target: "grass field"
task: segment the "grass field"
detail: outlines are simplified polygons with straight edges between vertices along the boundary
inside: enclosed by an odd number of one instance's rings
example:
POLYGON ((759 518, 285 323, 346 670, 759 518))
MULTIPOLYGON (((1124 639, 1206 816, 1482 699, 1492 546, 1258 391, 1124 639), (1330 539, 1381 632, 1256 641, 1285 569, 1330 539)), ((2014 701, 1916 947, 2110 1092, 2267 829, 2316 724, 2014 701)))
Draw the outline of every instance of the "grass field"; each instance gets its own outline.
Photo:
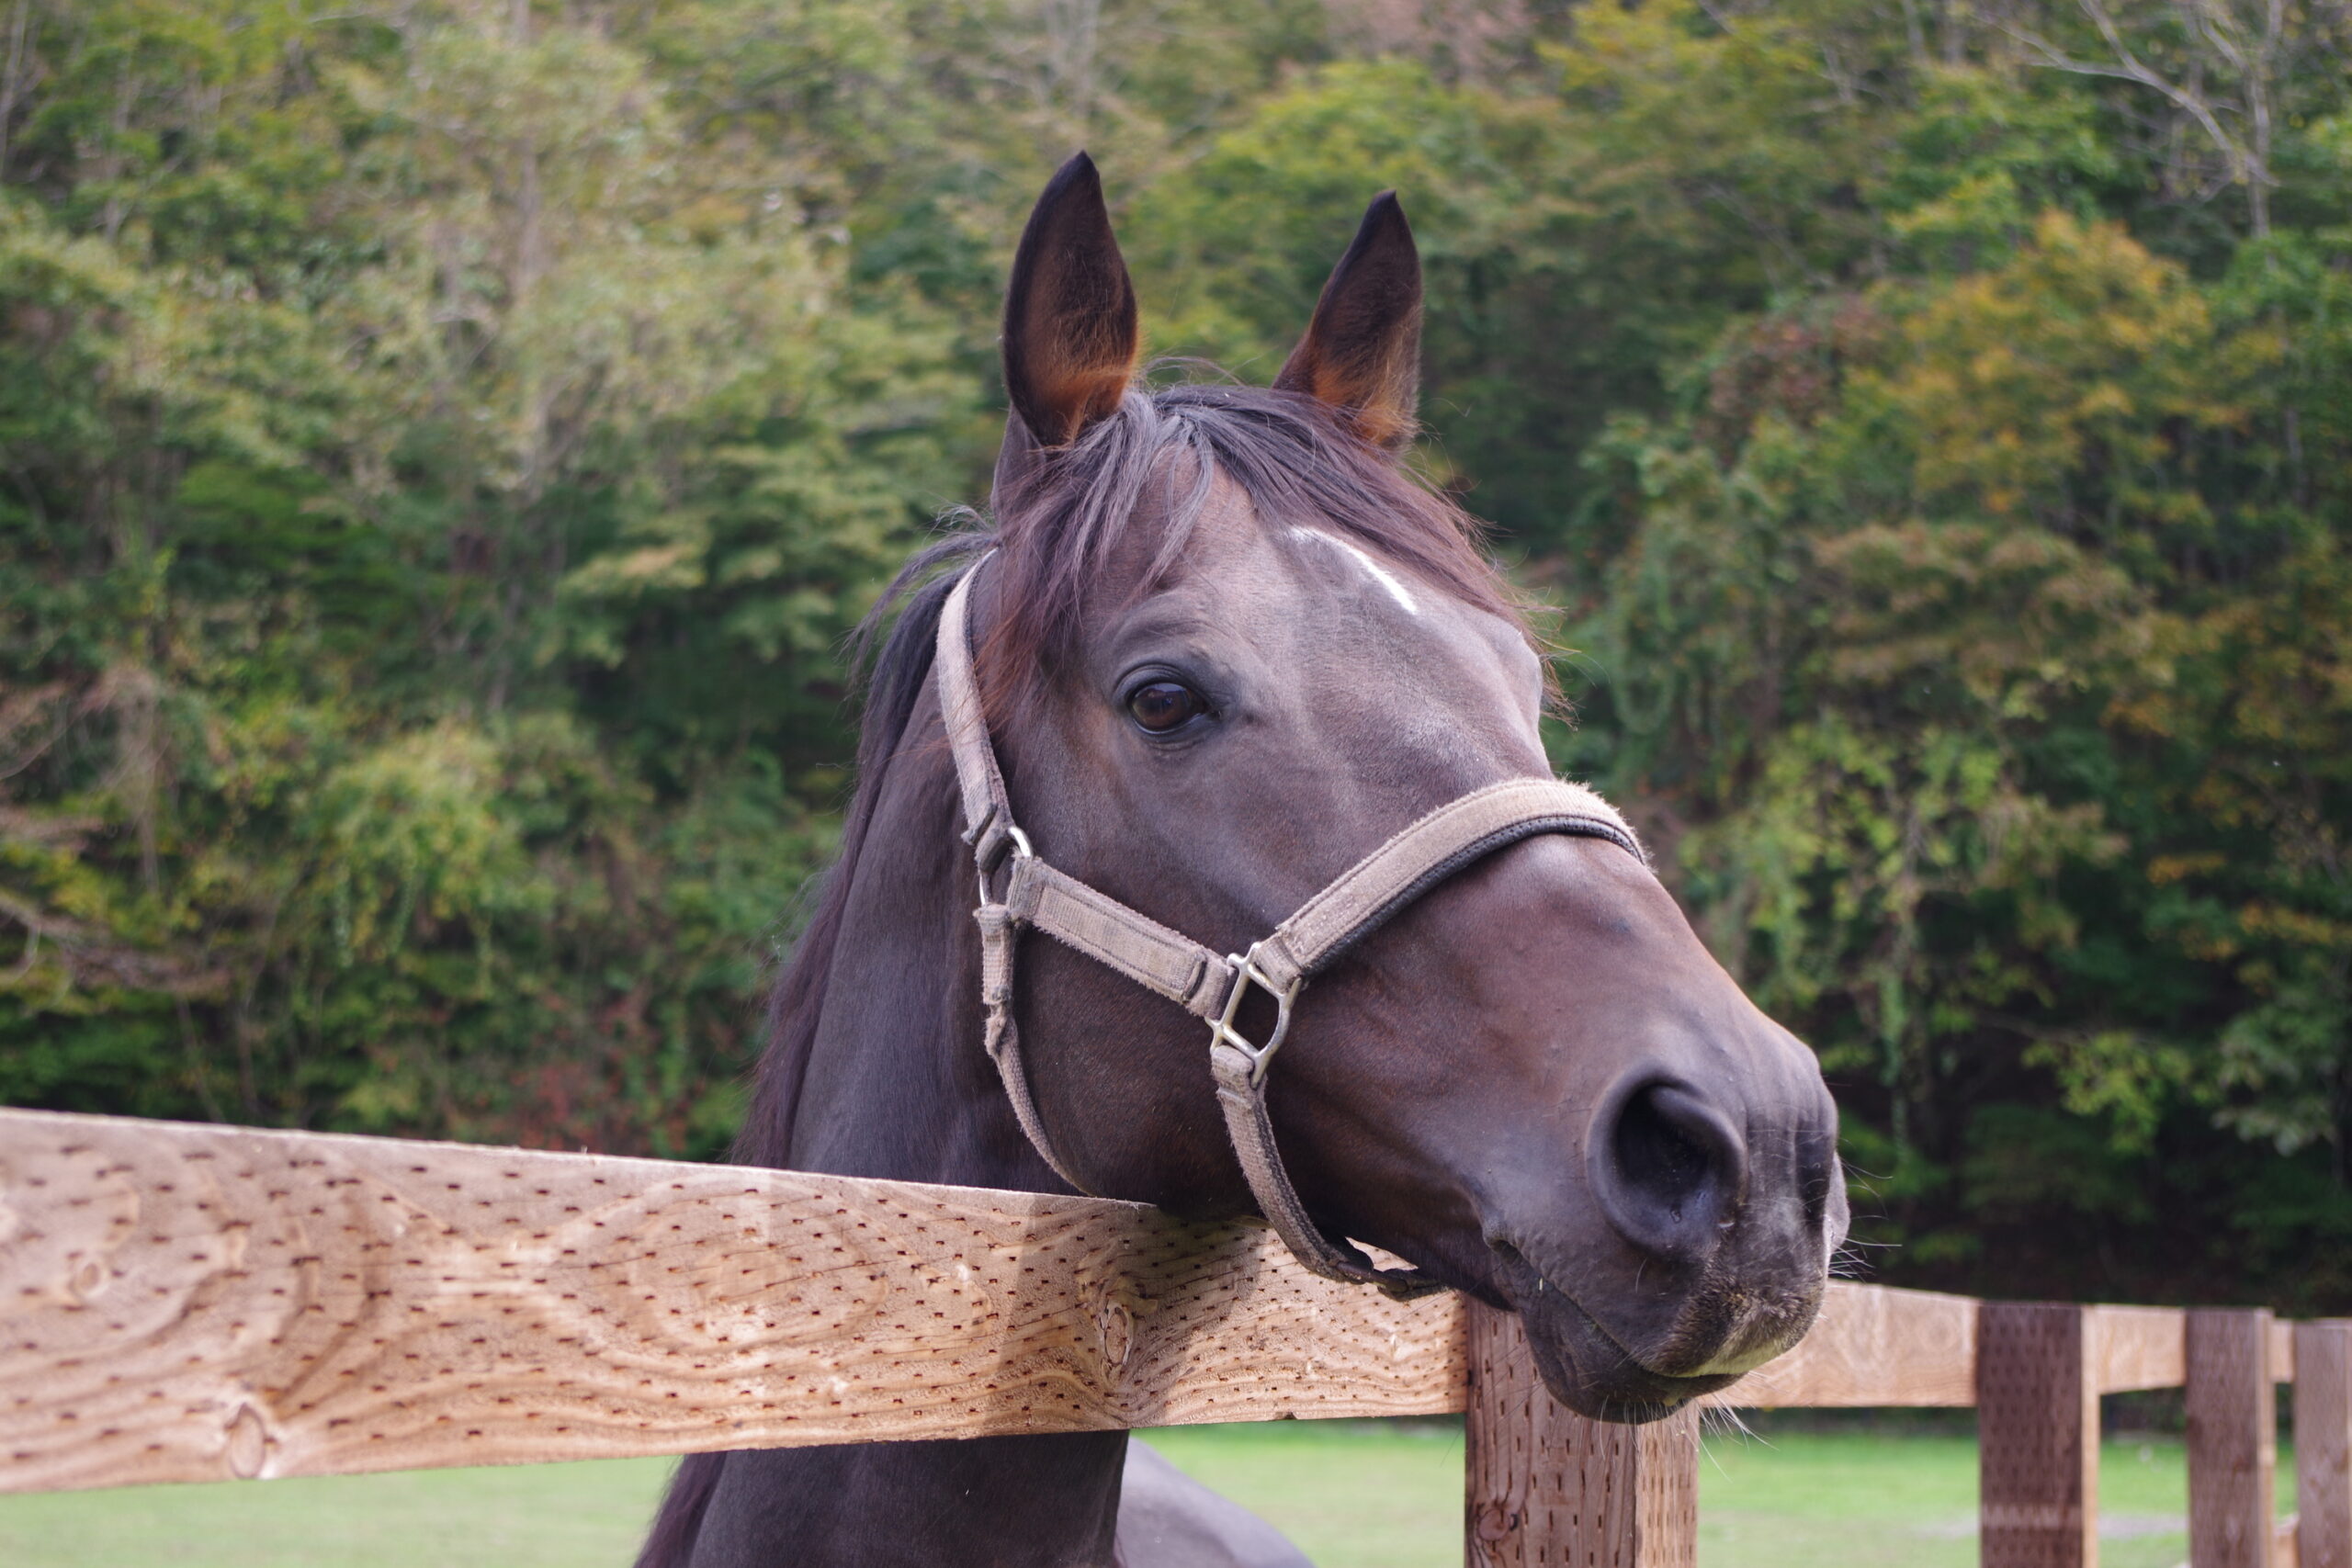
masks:
MULTIPOLYGON (((1975 1562, 1976 1450, 1973 1437, 1866 1431, 1770 1433, 1758 1437, 1710 1433, 1701 1473, 1700 1568, 1970 1568, 1975 1562)), ((1340 1423, 1279 1423, 1248 1427, 1172 1429, 1151 1437, 1182 1468, 1283 1526, 1325 1568, 1448 1568, 1460 1562, 1461 1439, 1458 1427, 1340 1423)), ((2102 1568, 2174 1568, 2187 1560, 2185 1461, 2178 1439, 2110 1441, 2101 1454, 2102 1568)), ((2282 1449, 2280 1498, 2290 1507, 2291 1459, 2282 1449)))
MULTIPOLYGON (((28 1568, 625 1568, 670 1461, 642 1461, 0 1497, 0 1565, 28 1568)), ((1702 1475, 1701 1568, 1957 1568, 1974 1562, 1975 1446, 1970 1437, 1851 1432, 1709 1437, 1702 1475)), ((1462 1438, 1458 1425, 1319 1422, 1170 1429, 1150 1437, 1180 1466, 1279 1523, 1325 1568, 1450 1568, 1458 1563, 1462 1438)), ((2102 1458, 2103 1568, 2172 1568, 2185 1560, 2185 1472, 2177 1440, 2111 1441, 2102 1458)))

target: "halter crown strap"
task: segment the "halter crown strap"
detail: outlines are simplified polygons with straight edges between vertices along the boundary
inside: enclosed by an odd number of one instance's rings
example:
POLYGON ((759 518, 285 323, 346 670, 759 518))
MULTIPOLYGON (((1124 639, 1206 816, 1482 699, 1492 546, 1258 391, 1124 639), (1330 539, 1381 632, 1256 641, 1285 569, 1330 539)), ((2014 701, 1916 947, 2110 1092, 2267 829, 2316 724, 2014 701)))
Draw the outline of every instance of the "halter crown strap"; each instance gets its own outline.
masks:
POLYGON ((1017 827, 989 735, 970 653, 969 592, 985 557, 956 581, 943 606, 934 660, 943 711, 978 875, 986 1043, 1024 1134, 1057 1176, 1085 1192, 1051 1145, 1031 1096, 1012 1011, 1018 930, 1033 927, 1186 1009, 1211 1027, 1211 1076, 1238 1158, 1262 1214, 1304 1265, 1325 1277, 1372 1284, 1402 1300, 1443 1287, 1421 1270, 1380 1270, 1353 1245, 1331 1240, 1309 1216, 1280 1159, 1266 1099, 1268 1073, 1305 982, 1427 891, 1488 853, 1539 833, 1604 838, 1648 864, 1640 844, 1620 816, 1590 789, 1553 779, 1511 779, 1464 795, 1407 826, 1345 871, 1243 955, 1223 956, 1045 863, 1017 827), (1274 999, 1277 1020, 1263 1043, 1251 1041, 1237 1027, 1239 1010, 1253 986, 1274 999))

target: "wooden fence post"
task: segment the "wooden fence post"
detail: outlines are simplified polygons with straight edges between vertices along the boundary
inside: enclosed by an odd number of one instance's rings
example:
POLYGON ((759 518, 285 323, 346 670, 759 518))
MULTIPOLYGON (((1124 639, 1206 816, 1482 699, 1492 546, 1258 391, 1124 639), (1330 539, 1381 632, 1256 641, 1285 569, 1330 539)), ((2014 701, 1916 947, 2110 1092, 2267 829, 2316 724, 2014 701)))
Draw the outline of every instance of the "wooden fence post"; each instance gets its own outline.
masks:
POLYGON ((2299 1323, 2294 1327, 2295 1379, 2294 1426, 2297 1471, 2297 1568, 2352 1568, 2352 1322, 2299 1323))
POLYGON ((1980 1559, 1983 1568, 2098 1568, 2097 1484, 2099 1419, 2095 1370, 2087 1354, 2088 1312, 2073 1304, 1989 1303, 1983 1303, 1978 1319, 1977 1393, 1980 1451, 1980 1559))
POLYGON ((1655 1424, 1631 1427, 1586 1420, 1556 1403, 1540 1382, 1518 1316, 1472 1303, 1469 1307, 1465 1563, 1478 1568, 1694 1568, 1697 1512, 1698 1415, 1694 1407, 1655 1424))
POLYGON ((2276 1457, 2276 1404, 2269 1362, 2270 1313, 2258 1309, 2201 1309, 2188 1314, 2186 1352, 2190 1568, 2271 1568, 2274 1538, 2273 1507, 2276 1457))

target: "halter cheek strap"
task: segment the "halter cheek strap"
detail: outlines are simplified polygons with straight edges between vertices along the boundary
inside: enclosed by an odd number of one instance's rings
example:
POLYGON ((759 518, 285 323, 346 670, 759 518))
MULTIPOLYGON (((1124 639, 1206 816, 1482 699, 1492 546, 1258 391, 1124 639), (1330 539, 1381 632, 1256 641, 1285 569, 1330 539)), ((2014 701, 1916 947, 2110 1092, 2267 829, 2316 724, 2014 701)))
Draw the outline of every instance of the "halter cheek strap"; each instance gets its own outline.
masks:
POLYGON ((1579 785, 1549 779, 1512 779, 1467 794, 1425 815, 1361 859, 1244 953, 1223 956, 1045 863, 1017 826, 989 735, 971 658, 967 616, 977 564, 956 583, 942 609, 935 656, 938 687, 978 877, 985 1043, 1023 1133, 1050 1168, 1074 1189, 1087 1190, 1056 1152, 1031 1096, 1013 1013, 1016 953, 1021 928, 1032 927, 1182 1007, 1208 1024, 1211 1073, 1234 1150, 1261 1213, 1303 1265, 1329 1278, 1372 1284, 1402 1300, 1443 1287, 1421 1270, 1382 1270, 1353 1245, 1329 1238, 1309 1217, 1280 1159, 1267 1103, 1268 1073, 1305 984, 1357 942, 1432 887, 1494 851, 1538 834, 1556 833, 1605 839, 1648 863, 1632 830, 1599 795, 1579 785), (1276 1021, 1262 1043, 1247 1038, 1236 1021, 1253 987, 1273 999, 1276 1021))

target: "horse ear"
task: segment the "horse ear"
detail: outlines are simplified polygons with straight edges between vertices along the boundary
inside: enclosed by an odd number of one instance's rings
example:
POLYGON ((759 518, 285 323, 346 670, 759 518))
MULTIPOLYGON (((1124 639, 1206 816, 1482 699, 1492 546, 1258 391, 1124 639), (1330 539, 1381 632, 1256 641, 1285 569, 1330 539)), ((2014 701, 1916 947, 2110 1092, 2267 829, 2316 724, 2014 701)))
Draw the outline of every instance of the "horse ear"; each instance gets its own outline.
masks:
POLYGON ((1274 381, 1275 389, 1307 394, 1340 411, 1344 423, 1366 440, 1391 450, 1406 444, 1416 429, 1423 289, 1417 247, 1396 195, 1391 190, 1374 198, 1355 237, 1326 283, 1307 331, 1274 381))
POLYGON ((1023 438, 1036 447, 1064 446, 1117 407, 1134 377, 1139 346, 1136 297, 1108 218, 1097 168, 1082 151, 1060 166, 1036 203, 1018 247, 1006 298, 1002 333, 1003 369, 1013 417, 1008 427, 1008 447, 1023 438))

